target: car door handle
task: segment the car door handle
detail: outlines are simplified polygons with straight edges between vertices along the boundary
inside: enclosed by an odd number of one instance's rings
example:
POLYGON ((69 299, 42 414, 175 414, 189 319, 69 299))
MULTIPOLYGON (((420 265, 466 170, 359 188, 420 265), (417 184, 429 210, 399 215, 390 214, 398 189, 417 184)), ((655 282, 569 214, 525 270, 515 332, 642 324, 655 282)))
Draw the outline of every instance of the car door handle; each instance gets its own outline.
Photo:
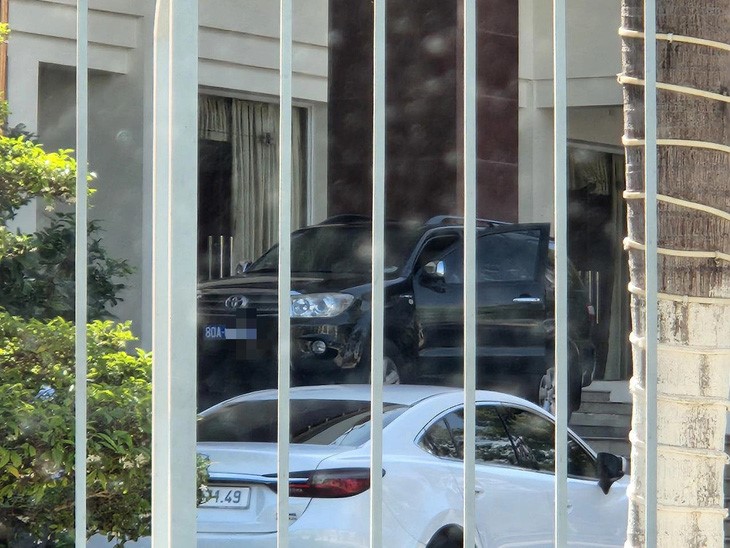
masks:
POLYGON ((522 296, 514 298, 513 297, 513 302, 518 303, 539 303, 543 300, 540 297, 522 296))
POLYGON ((480 495, 484 493, 485 492, 484 488, 480 485, 475 485, 474 490, 475 494, 480 495))

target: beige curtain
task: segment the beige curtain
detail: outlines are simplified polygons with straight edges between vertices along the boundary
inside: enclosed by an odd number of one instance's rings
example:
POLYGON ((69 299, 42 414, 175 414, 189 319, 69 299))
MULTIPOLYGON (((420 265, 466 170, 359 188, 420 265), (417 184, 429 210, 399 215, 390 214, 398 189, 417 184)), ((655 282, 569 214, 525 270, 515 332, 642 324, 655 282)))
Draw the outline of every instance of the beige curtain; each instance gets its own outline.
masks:
POLYGON ((570 190, 576 190, 585 189, 592 194, 605 195, 609 195, 611 191, 612 174, 609 172, 611 154, 589 150, 577 147, 572 149, 569 158, 569 167, 571 172, 569 178, 570 186, 570 190))
MULTIPOLYGON (((235 261, 254 260, 277 241, 278 219, 278 122, 279 110, 277 105, 244 101, 233 99, 231 105, 231 134, 233 166, 232 173, 232 201, 231 206, 235 261)), ((302 128, 302 109, 293 109, 293 134, 292 225, 299 228, 304 220, 304 210, 306 161, 302 128)))
POLYGON ((200 139, 216 141, 230 141, 230 130, 231 110, 230 101, 221 97, 202 95, 199 98, 198 123, 198 133, 200 139))
POLYGON ((629 341, 630 321, 629 295, 627 288, 629 280, 628 261, 626 252, 623 248, 623 240, 625 236, 626 208, 622 195, 625 184, 624 179, 625 161, 622 155, 613 155, 612 224, 614 231, 612 239, 614 243, 613 256, 613 279, 612 296, 610 306, 610 319, 607 357, 604 380, 624 380, 631 377, 631 349, 629 341))

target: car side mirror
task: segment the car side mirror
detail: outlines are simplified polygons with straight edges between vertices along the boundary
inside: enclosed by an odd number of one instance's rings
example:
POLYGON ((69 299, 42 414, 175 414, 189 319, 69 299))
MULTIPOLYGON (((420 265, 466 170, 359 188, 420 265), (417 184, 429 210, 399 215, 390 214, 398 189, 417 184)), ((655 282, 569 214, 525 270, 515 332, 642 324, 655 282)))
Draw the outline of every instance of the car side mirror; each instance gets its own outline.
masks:
POLYGON ((598 485, 606 495, 612 484, 623 477, 625 474, 625 459, 614 454, 603 452, 597 453, 597 462, 599 478, 598 485))
POLYGON ((424 272, 428 277, 434 278, 443 279, 445 275, 445 266, 443 261, 430 261, 424 265, 424 272))
POLYGON ((235 275, 239 276, 247 271, 253 263, 252 262, 252 261, 245 260, 238 263, 236 267, 235 274, 235 275))

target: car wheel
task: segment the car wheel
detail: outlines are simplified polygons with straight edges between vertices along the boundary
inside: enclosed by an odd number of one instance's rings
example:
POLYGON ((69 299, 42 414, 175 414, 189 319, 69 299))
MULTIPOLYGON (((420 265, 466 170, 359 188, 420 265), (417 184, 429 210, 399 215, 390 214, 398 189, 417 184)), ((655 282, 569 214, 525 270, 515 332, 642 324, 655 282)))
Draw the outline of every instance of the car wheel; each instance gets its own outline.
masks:
MULTIPOLYGON (((395 345, 389 341, 385 341, 384 348, 383 375, 383 384, 399 384, 402 382, 403 368, 403 361, 400 353, 395 345)), ((370 365, 370 354, 368 351, 361 360, 359 369, 353 372, 346 378, 347 382, 351 382, 360 383, 365 382, 370 383, 371 378, 370 365)))
POLYGON ((538 405, 545 410, 554 415, 555 413, 555 381, 554 368, 550 367, 540 379, 538 391, 538 405))
POLYGON ((463 535, 461 530, 456 527, 450 527, 450 528, 443 530, 436 534, 434 538, 428 543, 427 548, 462 548, 463 544, 463 535))
MULTIPOLYGON (((540 407, 552 414, 555 415, 556 407, 555 395, 556 393, 556 380, 554 368, 550 367, 541 378, 539 383, 537 403, 540 407)), ((581 399, 581 388, 574 382, 569 381, 569 394, 568 417, 570 420, 572 413, 580 407, 581 399)))

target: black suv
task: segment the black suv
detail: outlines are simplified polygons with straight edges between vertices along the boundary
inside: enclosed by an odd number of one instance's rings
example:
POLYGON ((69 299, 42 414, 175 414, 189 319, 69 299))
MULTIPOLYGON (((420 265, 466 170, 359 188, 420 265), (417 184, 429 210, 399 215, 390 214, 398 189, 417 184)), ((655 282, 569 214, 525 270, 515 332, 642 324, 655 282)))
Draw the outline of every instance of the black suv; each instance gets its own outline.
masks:
MULTIPOLYGON (((477 231, 477 385, 519 394, 549 408, 553 400, 553 266, 548 224, 516 224, 479 220, 477 231)), ((291 368, 293 384, 369 382, 371 318, 371 224, 369 218, 344 214, 292 233, 291 368)), ((423 224, 387 222, 385 244, 385 381, 457 385, 463 383, 463 219, 440 215, 423 224)), ((199 405, 203 407, 238 393, 276 385, 278 247, 274 246, 237 276, 203 283, 199 285, 198 304, 199 339, 198 344, 199 405)), ((592 308, 578 274, 571 270, 569 299, 570 407, 573 411, 580 405, 581 387, 591 383, 594 367, 594 348, 591 340, 592 308)))

